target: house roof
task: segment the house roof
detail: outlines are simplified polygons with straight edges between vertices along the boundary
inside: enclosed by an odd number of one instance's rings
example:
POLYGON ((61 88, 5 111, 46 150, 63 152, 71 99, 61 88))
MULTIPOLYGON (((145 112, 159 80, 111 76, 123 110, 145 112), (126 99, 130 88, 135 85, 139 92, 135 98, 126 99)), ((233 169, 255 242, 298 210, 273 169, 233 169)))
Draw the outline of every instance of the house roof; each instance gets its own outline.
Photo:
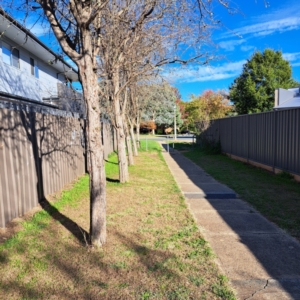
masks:
POLYGON ((0 33, 4 32, 6 36, 22 47, 42 60, 46 63, 51 62, 51 66, 59 72, 57 73, 64 73, 67 78, 73 81, 78 81, 78 72, 69 64, 65 61, 57 54, 48 47, 42 42, 38 38, 22 25, 12 17, 8 14, 0 7, 0 33))

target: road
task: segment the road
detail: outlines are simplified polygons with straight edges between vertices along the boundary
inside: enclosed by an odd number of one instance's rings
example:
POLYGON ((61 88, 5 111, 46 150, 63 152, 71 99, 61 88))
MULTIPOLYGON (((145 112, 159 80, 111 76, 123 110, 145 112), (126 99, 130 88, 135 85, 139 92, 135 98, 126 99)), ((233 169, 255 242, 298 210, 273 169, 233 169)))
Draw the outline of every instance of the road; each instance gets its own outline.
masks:
MULTIPOLYGON (((174 140, 174 136, 172 135, 158 135, 154 136, 148 135, 140 135, 140 140, 148 140, 163 141, 168 142, 166 141, 173 142, 174 140)), ((188 142, 190 143, 195 142, 195 136, 193 135, 185 135, 179 134, 181 135, 177 135, 176 143, 177 142, 188 142)))

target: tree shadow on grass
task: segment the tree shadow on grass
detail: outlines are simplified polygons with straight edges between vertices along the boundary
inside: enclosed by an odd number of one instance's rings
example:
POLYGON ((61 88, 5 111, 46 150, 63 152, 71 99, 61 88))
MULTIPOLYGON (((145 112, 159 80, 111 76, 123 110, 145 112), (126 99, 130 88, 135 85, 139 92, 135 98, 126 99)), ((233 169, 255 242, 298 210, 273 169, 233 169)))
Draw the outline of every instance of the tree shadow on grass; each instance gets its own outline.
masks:
POLYGON ((113 162, 106 159, 105 162, 108 163, 116 165, 118 165, 118 163, 117 162, 113 162))
MULTIPOLYGON (((117 237, 122 244, 137 254, 137 266, 128 266, 129 270, 124 269, 118 265, 119 260, 113 259, 108 260, 101 256, 98 250, 90 250, 83 249, 72 243, 67 239, 62 240, 60 244, 52 247, 46 247, 41 257, 37 257, 36 260, 44 262, 51 267, 47 273, 47 278, 54 286, 42 284, 44 277, 39 278, 38 282, 29 284, 24 279, 6 278, 1 287, 0 297, 5 290, 6 295, 21 295, 25 298, 32 298, 45 299, 52 295, 61 298, 62 292, 65 299, 125 299, 125 297, 120 297, 122 292, 121 285, 131 281, 132 272, 138 272, 139 275, 147 274, 151 280, 157 281, 164 276, 171 277, 178 282, 182 279, 181 274, 165 266, 164 263, 167 259, 175 259, 176 257, 167 251, 158 250, 151 249, 139 243, 140 239, 138 235, 133 238, 128 237, 121 233, 116 233, 117 237), (120 295, 112 295, 119 289, 120 295), (112 287, 113 292, 107 288, 112 287), (147 269, 143 270, 142 265, 147 269)), ((68 219, 47 201, 43 201, 44 209, 50 213, 52 217, 59 221, 59 222, 75 235, 68 226, 73 227, 75 223, 68 224, 68 219), (61 223, 62 218, 66 219, 61 223)), ((33 261, 30 257, 24 261, 22 268, 19 269, 19 274, 26 270, 27 276, 31 276, 35 271, 42 275, 44 271, 33 265, 33 261)), ((45 229, 44 237, 49 245, 56 240, 57 231, 49 226, 45 229)), ((140 294, 150 289, 146 282, 141 281, 133 284, 132 293, 140 294)), ((30 249, 25 245, 24 253, 28 253, 30 249)), ((4 256, 2 259, 4 264, 9 258, 4 256)))
POLYGON ((89 233, 86 231, 75 222, 63 214, 56 208, 46 199, 43 199, 40 203, 40 204, 44 210, 48 212, 51 217, 60 223, 78 240, 80 244, 85 245, 88 243, 89 239, 89 233))
POLYGON ((107 178, 106 179, 107 182, 120 183, 119 179, 107 178))
MULTIPOLYGON (((120 241, 130 249, 136 253, 141 264, 145 266, 148 270, 150 272, 160 271, 162 274, 169 275, 167 276, 180 279, 180 275, 173 269, 173 270, 164 265, 167 260, 171 259, 175 260, 177 256, 167 251, 159 250, 158 249, 154 250, 145 246, 137 242, 141 239, 137 235, 136 240, 131 239, 118 231, 116 234, 120 241)), ((153 276, 157 276, 157 274, 152 272, 153 276)))
POLYGON ((8 262, 8 259, 6 254, 4 253, 0 253, 0 264, 4 263, 2 264, 4 264, 8 262))

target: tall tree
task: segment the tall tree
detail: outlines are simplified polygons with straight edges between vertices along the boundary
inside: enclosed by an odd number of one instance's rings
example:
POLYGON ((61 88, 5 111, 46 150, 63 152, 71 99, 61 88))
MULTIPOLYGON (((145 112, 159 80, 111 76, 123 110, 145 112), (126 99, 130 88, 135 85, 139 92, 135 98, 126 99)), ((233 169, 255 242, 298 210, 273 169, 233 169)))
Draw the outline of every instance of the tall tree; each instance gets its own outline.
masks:
POLYGON ((250 59, 244 64, 242 74, 236 78, 230 88, 230 100, 234 103, 238 114, 245 114, 262 112, 271 110, 274 106, 274 97, 275 89, 280 88, 286 88, 297 87, 299 84, 292 79, 292 73, 290 64, 282 56, 281 51, 275 51, 271 49, 265 49, 262 53, 258 51, 254 53, 250 59))
POLYGON ((176 100, 177 105, 178 105, 182 122, 182 127, 185 129, 192 129, 189 126, 188 114, 186 110, 186 108, 188 104, 188 102, 185 102, 179 98, 179 99, 176 100))
MULTIPOLYGON (((144 90, 144 108, 142 117, 146 121, 151 121, 157 125, 161 125, 163 124, 169 126, 174 123, 174 113, 176 116, 176 122, 179 127, 182 123, 180 115, 180 110, 177 104, 177 98, 176 89, 167 83, 165 82, 163 83, 148 84, 140 87, 141 90, 144 90)), ((153 131, 154 134, 154 128, 153 131)))
POLYGON ((99 33, 101 29, 101 18, 104 10, 109 0, 89 1, 80 1, 76 0, 68 1, 39 0, 33 1, 27 0, 27 8, 42 9, 42 15, 46 16, 53 32, 63 51, 78 67, 79 77, 82 86, 87 116, 86 122, 87 152, 89 157, 90 193, 90 242, 96 246, 102 246, 106 241, 106 180, 104 162, 104 150, 101 140, 101 132, 98 77, 97 72, 97 58, 99 54, 99 50, 98 46, 101 39, 99 33))
POLYGON ((203 94, 197 97, 193 96, 192 97, 190 102, 186 103, 185 110, 188 116, 187 117, 188 123, 190 128, 199 132, 205 130, 209 124, 210 120, 225 117, 232 109, 232 105, 230 105, 229 100, 225 97, 221 91, 215 92, 211 90, 207 90, 202 93, 203 94))

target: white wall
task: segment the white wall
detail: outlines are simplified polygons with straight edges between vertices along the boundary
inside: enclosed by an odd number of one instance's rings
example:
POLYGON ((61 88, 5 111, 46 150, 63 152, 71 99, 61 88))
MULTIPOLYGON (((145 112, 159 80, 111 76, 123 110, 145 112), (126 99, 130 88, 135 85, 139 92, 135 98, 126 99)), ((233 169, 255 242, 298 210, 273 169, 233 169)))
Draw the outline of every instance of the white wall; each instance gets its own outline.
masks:
POLYGON ((39 101, 42 99, 41 95, 41 91, 39 81, 32 76, 29 76, 27 72, 23 70, 20 70, 14 67, 12 67, 0 61, 0 91, 15 95, 16 95, 28 98, 39 101))
MULTIPOLYGON (((63 76, 56 74, 59 72, 41 58, 37 58, 35 55, 31 54, 21 47, 17 47, 20 53, 20 69, 9 65, 3 62, 2 57, 2 44, 0 40, 0 91, 28 98, 42 102, 42 98, 57 97, 57 82, 64 82, 63 76), (39 78, 37 78, 33 75, 31 73, 30 56, 37 63, 39 71, 39 78), (59 79, 56 79, 58 75, 59 79)), ((17 46, 10 40, 5 37, 1 39, 12 46, 17 46)))
POLYGON ((278 105, 281 105, 287 101, 292 99, 294 96, 294 92, 292 91, 280 88, 277 90, 279 90, 278 97, 278 105))
POLYGON ((62 81, 58 81, 57 76, 57 71, 48 64, 42 61, 39 61, 39 79, 41 90, 42 98, 57 97, 57 83, 62 81))

